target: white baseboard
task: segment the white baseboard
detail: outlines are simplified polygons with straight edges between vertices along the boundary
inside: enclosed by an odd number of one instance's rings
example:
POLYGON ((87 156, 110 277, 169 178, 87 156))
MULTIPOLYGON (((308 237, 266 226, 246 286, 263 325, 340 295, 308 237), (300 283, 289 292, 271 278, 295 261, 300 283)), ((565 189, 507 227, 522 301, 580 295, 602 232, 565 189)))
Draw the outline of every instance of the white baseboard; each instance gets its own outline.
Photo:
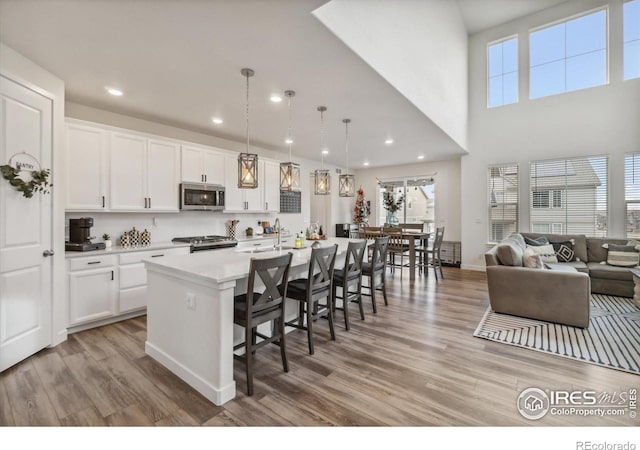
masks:
POLYGON ((461 268, 465 270, 470 270, 477 271, 486 272, 486 267, 484 266, 476 265, 472 265, 462 264, 461 268))

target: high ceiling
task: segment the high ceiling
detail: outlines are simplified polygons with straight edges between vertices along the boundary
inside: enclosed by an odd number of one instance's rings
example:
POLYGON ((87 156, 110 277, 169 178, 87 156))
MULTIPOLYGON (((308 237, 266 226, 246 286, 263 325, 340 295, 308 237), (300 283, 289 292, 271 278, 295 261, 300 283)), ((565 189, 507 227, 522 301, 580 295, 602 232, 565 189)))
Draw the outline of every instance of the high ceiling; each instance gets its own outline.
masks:
MULTIPOLYGON (((457 157, 465 152, 429 119, 322 25, 311 13, 327 0, 92 0, 0 0, 0 40, 64 80, 67 100, 238 141, 245 141, 245 78, 239 73, 242 67, 256 70, 251 82, 251 142, 265 148, 286 152, 287 104, 269 102, 269 95, 291 89, 297 92, 293 100, 293 154, 316 160, 320 158, 318 105, 325 105, 325 136, 330 153, 325 160, 338 165, 345 164, 345 131, 342 118, 351 118, 349 148, 350 167, 362 167, 364 162, 379 166, 414 163, 421 154, 425 161, 457 157), (114 97, 107 94, 105 87, 116 87, 125 92, 123 97, 114 97), (222 125, 214 125, 211 120, 217 116, 225 120, 222 125), (384 145, 387 138, 394 139, 393 145, 384 145)), ((534 3, 539 10, 559 0, 459 0, 463 17, 470 31, 512 19, 515 10, 530 12, 534 3), (478 3, 493 5, 484 15, 478 13, 478 3)))

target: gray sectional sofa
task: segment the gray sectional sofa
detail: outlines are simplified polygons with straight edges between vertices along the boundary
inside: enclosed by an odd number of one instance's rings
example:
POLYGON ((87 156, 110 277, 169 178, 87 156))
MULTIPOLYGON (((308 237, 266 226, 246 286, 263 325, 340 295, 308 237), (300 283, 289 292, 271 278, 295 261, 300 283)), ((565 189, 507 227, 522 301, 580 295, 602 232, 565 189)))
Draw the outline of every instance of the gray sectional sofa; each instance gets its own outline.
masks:
POLYGON ((634 285, 630 268, 612 266, 600 263, 607 260, 607 250, 601 246, 606 243, 623 245, 627 243, 627 239, 588 238, 584 235, 563 235, 528 233, 520 233, 524 236, 535 239, 545 235, 551 244, 572 241, 576 260, 571 262, 546 263, 546 269, 539 269, 524 267, 522 261, 518 261, 519 251, 525 252, 519 239, 509 239, 495 246, 485 254, 490 301, 492 309, 497 312, 581 327, 589 327, 589 304, 590 292, 627 297, 633 297, 634 285), (509 251, 505 254, 505 245, 509 251))

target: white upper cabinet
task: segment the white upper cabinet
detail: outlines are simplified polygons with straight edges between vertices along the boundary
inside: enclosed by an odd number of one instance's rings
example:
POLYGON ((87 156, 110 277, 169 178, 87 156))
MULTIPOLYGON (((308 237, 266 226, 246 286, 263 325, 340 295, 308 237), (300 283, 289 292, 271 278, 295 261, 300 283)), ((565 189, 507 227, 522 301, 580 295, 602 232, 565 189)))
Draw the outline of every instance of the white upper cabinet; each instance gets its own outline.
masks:
POLYGON ((245 204, 243 190, 238 188, 237 184, 238 182, 238 164, 237 157, 229 155, 225 156, 225 207, 224 212, 238 212, 245 211, 245 204))
POLYGON ((141 136, 112 132, 110 138, 110 210, 141 211, 147 209, 147 140, 141 136))
POLYGON ((207 149, 183 145, 181 150, 182 154, 181 158, 182 164, 182 182, 190 182, 216 184, 223 185, 225 182, 225 156, 223 153, 207 149))
POLYGON ((173 143, 159 140, 149 140, 148 144, 147 165, 147 209, 151 211, 178 211, 179 193, 179 146, 173 143))
POLYGON ((179 146, 171 142, 145 138, 135 135, 116 132, 112 132, 110 142, 110 160, 111 164, 110 185, 110 210, 115 211, 136 211, 155 212, 178 211, 178 200, 179 181, 178 177, 179 151, 179 146))
POLYGON ((264 186, 264 210, 270 212, 280 212, 280 194, 279 171, 279 163, 271 161, 264 161, 264 172, 261 178, 264 186))
POLYGON ((74 124, 66 124, 66 145, 67 149, 66 160, 66 210, 96 211, 105 210, 108 204, 106 184, 107 169, 108 137, 107 131, 99 128, 74 124))

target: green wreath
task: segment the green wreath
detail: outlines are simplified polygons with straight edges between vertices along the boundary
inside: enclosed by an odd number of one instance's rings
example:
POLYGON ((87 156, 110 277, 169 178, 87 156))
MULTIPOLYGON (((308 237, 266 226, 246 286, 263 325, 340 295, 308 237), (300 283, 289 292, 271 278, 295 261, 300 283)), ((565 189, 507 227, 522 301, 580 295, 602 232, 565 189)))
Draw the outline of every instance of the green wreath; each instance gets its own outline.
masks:
POLYGON ((50 188, 54 186, 47 181, 51 171, 48 169, 31 171, 32 181, 26 182, 20 178, 20 170, 8 165, 0 165, 0 171, 3 177, 8 180, 10 185, 23 194, 24 197, 29 198, 33 197, 34 192, 39 192, 43 194, 47 194, 50 193, 50 188))

